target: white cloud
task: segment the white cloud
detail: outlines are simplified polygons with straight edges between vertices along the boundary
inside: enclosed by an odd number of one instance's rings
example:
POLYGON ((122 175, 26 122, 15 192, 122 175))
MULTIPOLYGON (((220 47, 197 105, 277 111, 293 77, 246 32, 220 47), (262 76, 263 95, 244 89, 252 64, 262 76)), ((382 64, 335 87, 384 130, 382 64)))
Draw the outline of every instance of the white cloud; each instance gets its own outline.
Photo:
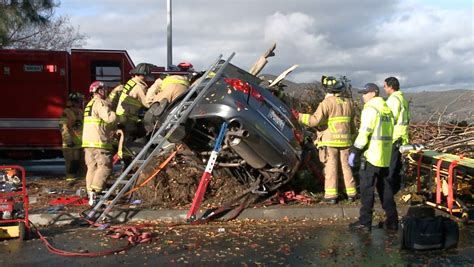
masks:
MULTIPOLYGON (((265 0, 256 1, 244 0, 236 2, 212 0, 190 0, 186 1, 173 1, 173 62, 191 61, 197 69, 205 68, 220 54, 228 55, 234 51, 238 53, 232 62, 245 69, 249 68, 263 51, 267 49, 273 42, 277 42, 276 56, 271 59, 264 72, 277 74, 295 63, 301 65, 289 78, 299 82, 318 81, 321 74, 344 74, 351 78, 355 86, 361 86, 368 82, 382 82, 386 76, 398 76, 404 88, 419 87, 461 86, 474 88, 474 38, 473 3, 470 8, 445 8, 445 4, 437 6, 425 6, 426 1, 402 0, 377 1, 373 0, 347 1, 265 0)), ((161 65, 166 65, 166 1, 138 0, 134 2, 119 0, 94 1, 90 0, 64 1, 60 14, 69 14, 74 24, 79 25, 81 30, 90 37, 86 48, 117 49, 126 49, 136 63, 145 61, 161 65)))

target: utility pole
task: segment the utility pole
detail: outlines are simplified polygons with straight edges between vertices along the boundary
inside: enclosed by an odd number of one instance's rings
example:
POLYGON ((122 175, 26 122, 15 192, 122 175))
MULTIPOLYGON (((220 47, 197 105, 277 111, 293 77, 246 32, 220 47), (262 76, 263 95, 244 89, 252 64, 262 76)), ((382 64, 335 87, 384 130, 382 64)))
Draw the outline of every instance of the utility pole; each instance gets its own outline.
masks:
POLYGON ((173 0, 167 0, 167 67, 169 71, 172 65, 172 5, 171 1, 173 0))

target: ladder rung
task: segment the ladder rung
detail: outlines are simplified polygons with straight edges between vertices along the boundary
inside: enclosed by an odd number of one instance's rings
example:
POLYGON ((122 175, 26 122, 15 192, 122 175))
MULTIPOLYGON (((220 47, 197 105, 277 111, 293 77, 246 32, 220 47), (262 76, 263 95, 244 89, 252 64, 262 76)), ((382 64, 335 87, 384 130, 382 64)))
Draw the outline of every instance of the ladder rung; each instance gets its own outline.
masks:
POLYGON ((138 164, 143 164, 145 160, 136 160, 135 163, 138 164))
POLYGON ((126 184, 130 181, 128 180, 121 180, 123 181, 118 181, 120 185, 121 184, 126 184))

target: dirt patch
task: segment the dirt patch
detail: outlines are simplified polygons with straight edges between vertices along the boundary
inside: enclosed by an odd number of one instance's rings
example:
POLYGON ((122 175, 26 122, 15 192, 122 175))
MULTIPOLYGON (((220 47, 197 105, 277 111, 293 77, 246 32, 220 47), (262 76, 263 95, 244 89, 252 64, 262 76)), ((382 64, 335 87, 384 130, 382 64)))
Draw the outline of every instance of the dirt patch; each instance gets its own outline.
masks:
MULTIPOLYGON (((78 180, 75 184, 71 184, 62 177, 58 177, 54 178, 42 179, 37 179, 33 181, 27 183, 27 191, 29 199, 29 208, 30 212, 48 212, 48 207, 50 207, 50 202, 61 197, 70 197, 68 198, 76 197, 80 190, 85 188, 85 180, 78 180)), ((78 206, 72 204, 71 207, 73 211, 83 210, 85 206, 78 206)))
MULTIPOLYGON (((138 190, 134 198, 142 200, 151 206, 161 208, 188 208, 192 202, 202 176, 204 169, 204 163, 200 164, 186 159, 180 156, 178 156, 170 162, 166 168, 157 174, 155 178, 138 190)), ((239 183, 237 180, 222 169, 215 169, 206 191, 202 206, 219 206, 235 197, 243 192, 248 186, 239 183)), ((156 167, 147 169, 139 178, 137 184, 139 185, 158 169, 156 167)), ((160 158, 155 162, 162 162, 165 158, 160 158)))

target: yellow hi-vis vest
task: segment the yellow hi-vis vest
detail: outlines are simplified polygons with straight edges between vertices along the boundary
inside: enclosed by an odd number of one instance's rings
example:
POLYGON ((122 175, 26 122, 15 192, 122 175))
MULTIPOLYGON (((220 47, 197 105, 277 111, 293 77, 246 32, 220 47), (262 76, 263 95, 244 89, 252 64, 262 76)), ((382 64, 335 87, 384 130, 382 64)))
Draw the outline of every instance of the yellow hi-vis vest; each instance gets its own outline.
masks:
POLYGON ((189 87, 189 81, 185 80, 177 79, 172 76, 167 76, 163 81, 161 86, 162 90, 168 86, 168 85, 173 84, 179 84, 183 85, 187 87, 189 87))
MULTIPOLYGON (((120 96, 120 99, 119 103, 126 103, 126 104, 140 108, 142 107, 142 105, 139 100, 136 99, 130 96, 129 93, 136 85, 137 83, 131 79, 125 84, 120 96)), ((134 121, 138 121, 138 116, 134 114, 125 114, 125 109, 120 109, 122 110, 117 110, 116 114, 119 116, 125 116, 134 121)))
POLYGON ((99 117, 94 117, 92 111, 95 100, 93 97, 86 106, 84 112, 83 134, 82 147, 87 148, 99 148, 111 150, 112 148, 112 144, 103 142, 99 138, 92 140, 88 140, 84 134, 90 131, 98 132, 98 129, 102 127, 107 127, 107 123, 99 117))
POLYGON ((401 91, 396 91, 391 94, 388 98, 386 102, 388 106, 391 110, 394 117, 395 127, 394 125, 393 142, 394 142, 401 138, 402 140, 402 145, 405 145, 409 143, 409 128, 410 116, 409 105, 401 91))
POLYGON ((361 116, 361 124, 358 135, 354 143, 354 146, 364 151, 364 156, 368 162, 377 167, 389 167, 391 159, 392 145, 392 140, 394 124, 393 116, 391 111, 385 102, 381 97, 374 97, 365 104, 361 116))

